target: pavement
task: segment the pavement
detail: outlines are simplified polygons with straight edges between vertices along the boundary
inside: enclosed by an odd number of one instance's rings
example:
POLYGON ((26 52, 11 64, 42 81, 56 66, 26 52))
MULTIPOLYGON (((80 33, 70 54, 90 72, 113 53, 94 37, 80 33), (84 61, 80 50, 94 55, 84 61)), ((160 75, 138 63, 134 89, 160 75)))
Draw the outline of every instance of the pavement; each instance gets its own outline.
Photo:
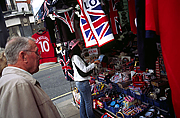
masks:
MULTIPOLYGON (((78 108, 76 104, 74 104, 72 95, 69 94, 69 95, 64 96, 58 99, 59 100, 54 100, 53 102, 57 108, 60 114, 61 118, 80 118, 79 108, 78 108)), ((44 63, 39 66, 40 69, 43 69, 48 67, 55 66, 53 65, 57 63, 52 62, 50 63, 44 63)))
MULTIPOLYGON (((79 107, 72 101, 74 101, 73 98, 73 94, 72 96, 71 92, 70 92, 65 95, 61 95, 63 96, 59 98, 54 100, 51 99, 57 108, 60 114, 61 118, 80 118, 80 114, 79 107)), ((54 66, 56 66, 54 65, 58 63, 51 62, 49 63, 44 63, 39 66, 40 69, 50 68, 54 66)), ((100 118, 102 114, 102 112, 97 111, 99 110, 94 110, 95 118, 100 118)))
POLYGON ((62 102, 56 104, 55 102, 54 102, 60 114, 61 118, 80 118, 79 108, 75 105, 71 97, 70 99, 68 99, 62 102))

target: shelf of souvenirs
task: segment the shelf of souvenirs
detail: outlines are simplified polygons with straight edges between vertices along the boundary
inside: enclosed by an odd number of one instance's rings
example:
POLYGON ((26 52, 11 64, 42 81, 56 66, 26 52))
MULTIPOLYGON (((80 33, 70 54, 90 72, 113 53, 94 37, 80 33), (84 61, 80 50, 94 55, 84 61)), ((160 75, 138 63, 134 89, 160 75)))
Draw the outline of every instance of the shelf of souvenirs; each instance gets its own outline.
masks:
POLYGON ((125 111, 129 110, 132 112, 138 108, 141 108, 145 103, 150 105, 145 108, 141 109, 142 111, 137 111, 139 112, 132 115, 137 115, 141 112, 146 113, 150 107, 154 107, 157 114, 155 115, 159 115, 169 117, 169 108, 167 103, 167 99, 168 91, 170 90, 168 82, 167 77, 166 75, 162 75, 158 78, 153 72, 151 73, 150 74, 149 70, 146 72, 139 72, 137 68, 133 71, 129 72, 130 71, 123 72, 111 70, 108 70, 104 68, 104 69, 103 73, 99 73, 95 79, 95 83, 91 85, 95 88, 92 88, 92 95, 95 106, 99 109, 103 109, 102 108, 106 110, 114 113, 114 117, 118 111, 120 113, 116 115, 120 115, 122 113, 126 116, 124 117, 129 117, 129 114, 133 114, 125 111), (119 110, 118 106, 126 106, 124 110, 124 112, 121 107, 121 113, 119 110), (156 111, 161 111, 162 113, 160 114, 156 111), (111 102, 114 102, 114 105, 111 105, 111 102), (132 98, 132 102, 128 102, 131 100, 132 98), (117 105, 116 107, 114 106, 117 105))

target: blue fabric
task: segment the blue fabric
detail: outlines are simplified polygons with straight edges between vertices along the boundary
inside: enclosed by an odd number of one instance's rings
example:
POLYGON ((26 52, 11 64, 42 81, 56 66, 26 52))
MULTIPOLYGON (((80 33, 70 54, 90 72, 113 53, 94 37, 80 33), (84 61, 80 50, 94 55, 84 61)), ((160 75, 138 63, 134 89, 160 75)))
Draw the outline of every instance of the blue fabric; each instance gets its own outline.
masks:
POLYGON ((76 85, 78 89, 80 92, 81 97, 80 106, 80 118, 95 118, 95 116, 93 112, 92 103, 91 92, 91 88, 89 84, 89 80, 85 80, 87 81, 81 81, 77 82, 76 80, 76 85))
POLYGON ((155 38, 156 36, 156 32, 151 30, 146 30, 145 33, 145 38, 155 38))

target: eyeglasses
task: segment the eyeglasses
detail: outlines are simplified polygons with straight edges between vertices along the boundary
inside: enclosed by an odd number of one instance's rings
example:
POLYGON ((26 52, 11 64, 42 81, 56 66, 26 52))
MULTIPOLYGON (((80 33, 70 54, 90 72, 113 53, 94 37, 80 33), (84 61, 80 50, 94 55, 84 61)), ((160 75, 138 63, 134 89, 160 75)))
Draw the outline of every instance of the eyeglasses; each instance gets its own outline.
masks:
POLYGON ((41 56, 41 51, 35 51, 25 50, 23 51, 35 52, 36 55, 41 56))

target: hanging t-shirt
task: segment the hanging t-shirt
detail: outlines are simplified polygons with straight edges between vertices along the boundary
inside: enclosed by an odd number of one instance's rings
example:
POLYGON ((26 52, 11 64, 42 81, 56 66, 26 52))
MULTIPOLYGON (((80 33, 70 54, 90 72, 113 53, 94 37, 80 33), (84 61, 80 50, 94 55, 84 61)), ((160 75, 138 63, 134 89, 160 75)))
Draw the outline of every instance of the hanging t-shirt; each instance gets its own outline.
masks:
POLYGON ((40 64, 48 62, 57 62, 57 57, 55 57, 55 50, 50 40, 49 32, 47 31, 42 32, 44 33, 38 33, 38 32, 33 35, 32 34, 32 39, 33 37, 36 41, 36 44, 40 51, 41 51, 41 55, 40 64))
POLYGON ((146 12, 145 19, 146 19, 145 22, 146 38, 155 38, 158 34, 159 36, 159 28, 158 13, 158 2, 155 0, 146 0, 145 14, 146 12))

